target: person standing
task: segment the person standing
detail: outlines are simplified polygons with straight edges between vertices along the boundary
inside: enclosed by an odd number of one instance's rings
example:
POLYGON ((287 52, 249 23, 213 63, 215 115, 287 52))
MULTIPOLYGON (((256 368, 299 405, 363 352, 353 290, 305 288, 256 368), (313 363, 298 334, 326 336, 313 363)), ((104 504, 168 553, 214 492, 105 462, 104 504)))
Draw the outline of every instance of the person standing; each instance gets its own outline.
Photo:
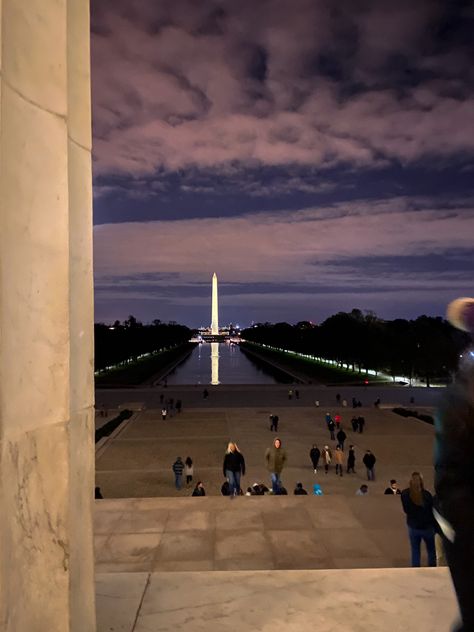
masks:
POLYGON ((338 431, 339 431, 341 424, 341 416, 338 414, 336 414, 334 418, 335 424, 338 431))
POLYGON ((336 448, 335 452, 336 474, 336 475, 339 474, 342 478, 343 474, 344 453, 343 451, 339 444, 336 448))
POLYGON ((310 451, 310 457, 312 464, 314 472, 316 475, 318 466, 321 453, 316 444, 313 444, 312 448, 310 451))
POLYGON ((270 422, 271 420, 270 430, 273 431, 277 432, 278 431, 278 427, 279 417, 278 415, 271 414, 273 415, 270 415, 270 422))
POLYGON ((333 420, 332 421, 332 417, 328 423, 328 427, 330 434, 330 436, 331 440, 335 440, 335 424, 333 420))
POLYGON ((185 461, 184 472, 184 473, 186 477, 186 485, 188 485, 192 482, 193 478, 193 463, 192 458, 188 456, 185 461))
POLYGON ((375 473, 374 466, 375 468, 376 459, 375 455, 369 450, 367 450, 363 458, 363 462, 366 468, 367 472, 367 478, 370 482, 375 480, 375 473))
POLYGON ((391 479, 390 482, 390 486, 385 489, 384 494, 385 495, 400 495, 401 493, 400 488, 399 490, 398 485, 396 479, 391 479))
POLYGON ((355 450, 353 445, 351 444, 349 447, 348 457, 347 464, 347 473, 351 473, 351 472, 355 474, 355 450))
POLYGON ((358 418, 354 416, 353 416, 351 420, 351 423, 353 430, 354 433, 358 432, 358 418))
POLYGON ((177 399, 176 402, 176 410, 178 414, 181 413, 182 409, 182 401, 181 399, 177 399))
POLYGON ((420 567, 420 549, 422 540, 425 542, 428 556, 428 565, 432 567, 436 566, 435 533, 435 526, 433 512, 433 500, 432 496, 428 491, 424 489, 423 480, 420 473, 414 472, 410 480, 408 488, 402 491, 401 498, 403 509, 406 515, 407 524, 411 549, 411 557, 412 567, 420 567))
POLYGON ((175 477, 175 486, 177 490, 181 490, 182 483, 182 479, 184 468, 184 464, 181 458, 182 457, 178 457, 172 467, 175 477))
POLYGON ((295 397, 298 401, 300 397, 300 396, 298 388, 297 390, 296 388, 294 392, 295 393, 295 397))
POLYGON ((332 453, 328 446, 326 445, 323 450, 322 453, 322 457, 324 464, 325 473, 327 474, 329 469, 329 466, 331 462, 332 458, 332 453))
POLYGON ((223 470, 224 476, 229 480, 230 492, 231 498, 240 494, 240 482, 241 476, 245 475, 245 461, 243 456, 234 442, 229 442, 228 444, 223 463, 223 470))
MULTIPOLYGON (((435 438, 436 442, 435 457, 435 517, 442 533, 443 546, 458 601, 462 622, 456 630, 458 632, 469 632, 474 629, 474 602, 473 595, 474 559, 474 488, 473 465, 474 443, 474 349, 472 345, 463 351, 454 383, 446 389, 435 417, 435 438)), ((463 298, 454 300, 448 307, 447 317, 453 326, 466 332, 474 339, 474 298, 463 298)))
POLYGON ((341 396, 338 392, 336 395, 336 404, 339 406, 341 402, 341 396))
POLYGON ((344 450, 344 443, 347 437, 347 436, 343 429, 341 428, 340 428, 336 435, 336 438, 338 442, 338 445, 342 448, 340 449, 344 450))
POLYGON ((164 405, 161 411, 162 419, 162 420, 166 420, 168 411, 167 410, 167 409, 164 405))
POLYGON ((266 466, 271 475, 272 489, 274 494, 280 495, 282 486, 281 479, 281 474, 287 460, 287 453, 282 447, 281 440, 276 437, 272 447, 266 450, 265 457, 266 466))
POLYGON ((293 391, 294 390, 290 389, 288 391, 288 399, 291 400, 292 400, 293 395, 293 391))
POLYGON ((365 425, 365 419, 363 416, 359 416, 357 420, 358 422, 358 427, 359 433, 363 433, 365 425))

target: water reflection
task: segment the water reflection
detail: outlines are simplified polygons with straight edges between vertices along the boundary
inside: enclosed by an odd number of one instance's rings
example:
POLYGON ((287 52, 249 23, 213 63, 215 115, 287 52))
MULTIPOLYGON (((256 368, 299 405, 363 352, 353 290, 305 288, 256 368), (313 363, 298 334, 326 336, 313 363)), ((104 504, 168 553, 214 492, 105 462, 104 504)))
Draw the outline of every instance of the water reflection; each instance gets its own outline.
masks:
POLYGON ((219 343, 215 342, 211 342, 211 385, 219 385, 219 343))
POLYGON ((191 354, 167 376, 168 385, 177 384, 211 385, 224 384, 265 384, 286 383, 292 380, 270 366, 263 363, 253 356, 243 352, 237 344, 217 343, 198 343, 191 354))

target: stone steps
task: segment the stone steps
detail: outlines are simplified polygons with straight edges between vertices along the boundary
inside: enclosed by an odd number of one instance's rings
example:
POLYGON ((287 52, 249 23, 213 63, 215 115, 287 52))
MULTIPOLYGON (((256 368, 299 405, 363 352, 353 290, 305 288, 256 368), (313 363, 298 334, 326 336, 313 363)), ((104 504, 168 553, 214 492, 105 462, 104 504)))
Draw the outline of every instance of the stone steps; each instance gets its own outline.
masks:
POLYGON ((323 632, 447 632, 457 617, 457 607, 448 571, 442 568, 425 569, 395 569, 264 571, 136 573, 98 574, 97 579, 97 632, 119 631, 124 632, 190 632, 302 632, 308 630, 323 632))

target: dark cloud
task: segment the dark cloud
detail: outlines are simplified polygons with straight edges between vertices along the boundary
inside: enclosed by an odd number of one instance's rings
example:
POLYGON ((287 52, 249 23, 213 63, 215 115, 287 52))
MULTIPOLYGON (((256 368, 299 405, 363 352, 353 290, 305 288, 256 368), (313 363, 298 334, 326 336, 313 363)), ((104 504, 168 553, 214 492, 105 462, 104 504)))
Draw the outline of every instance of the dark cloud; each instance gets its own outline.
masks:
POLYGON ((473 73, 465 23, 473 18, 465 8, 463 20, 434 0, 414 2, 344 2, 331 10, 328 3, 300 0, 296 11, 292 0, 244 0, 238 3, 142 2, 132 8, 128 2, 95 3, 93 26, 95 153, 97 173, 151 174, 161 168, 172 171, 193 167, 206 168, 254 160, 257 165, 318 165, 323 168, 337 164, 372 167, 391 160, 408 163, 426 156, 448 156, 473 150, 472 135, 462 133, 471 120, 473 73), (439 37, 449 40, 438 46, 439 37))
POLYGON ((469 241, 473 232, 473 153, 474 67, 472 63, 473 11, 469 3, 434 0, 341 0, 336 3, 311 0, 239 0, 181 0, 103 0, 92 4, 92 35, 97 304, 99 314, 130 313, 133 305, 144 314, 166 309, 169 317, 192 323, 205 316, 208 277, 216 269, 226 283, 222 286, 226 309, 255 319, 282 318, 294 311, 304 318, 305 304, 315 314, 353 306, 412 311, 426 305, 435 310, 453 292, 469 292, 469 241), (377 282, 366 282, 371 273, 377 282))

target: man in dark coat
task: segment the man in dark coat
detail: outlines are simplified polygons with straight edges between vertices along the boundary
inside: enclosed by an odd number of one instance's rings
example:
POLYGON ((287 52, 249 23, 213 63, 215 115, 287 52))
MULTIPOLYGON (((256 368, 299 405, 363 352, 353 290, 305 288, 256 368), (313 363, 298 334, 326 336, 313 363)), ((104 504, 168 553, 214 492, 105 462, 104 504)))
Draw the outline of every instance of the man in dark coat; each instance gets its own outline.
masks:
POLYGON ((349 447, 347 465, 347 473, 351 472, 355 474, 355 450, 353 445, 350 445, 349 447))
POLYGON ((273 431, 273 429, 276 433, 278 431, 278 427, 279 417, 278 415, 271 414, 273 415, 270 415, 270 423, 271 421, 270 430, 273 431))
POLYGON ((344 443, 347 437, 347 436, 343 429, 341 427, 340 430, 336 433, 336 438, 338 442, 338 445, 342 448, 340 449, 344 450, 344 443))
POLYGON ((366 468, 367 472, 367 476, 368 480, 375 481, 375 474, 374 467, 376 462, 376 458, 374 454, 369 450, 367 450, 363 458, 363 462, 366 468))
POLYGON ((327 425, 330 433, 330 436, 331 440, 335 440, 335 424, 333 420, 331 418, 327 425))
MULTIPOLYGON (((435 459, 435 489, 436 493, 434 514, 441 530, 445 552, 457 596, 462 619, 462 624, 457 628, 458 632, 471 632, 474 628, 474 603, 472 590, 474 573, 474 473, 473 465, 474 441, 474 346, 463 352, 455 383, 447 389, 435 419, 436 442, 435 459)), ((448 320, 456 327, 474 335, 474 298, 454 300, 448 308, 448 320)))
POLYGON ((320 457, 320 451, 315 443, 312 447, 310 451, 310 457, 313 467, 315 475, 316 475, 320 457))

